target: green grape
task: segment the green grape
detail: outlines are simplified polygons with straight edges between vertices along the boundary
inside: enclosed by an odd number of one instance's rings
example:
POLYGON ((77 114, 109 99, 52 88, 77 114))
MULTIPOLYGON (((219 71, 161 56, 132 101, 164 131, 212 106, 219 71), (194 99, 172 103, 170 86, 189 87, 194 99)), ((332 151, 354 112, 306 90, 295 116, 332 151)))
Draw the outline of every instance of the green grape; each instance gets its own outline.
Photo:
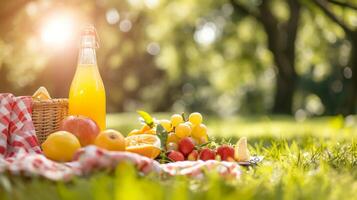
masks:
POLYGON ((189 137, 191 134, 191 130, 190 126, 184 123, 182 123, 178 125, 175 129, 175 131, 176 135, 180 138, 189 137))
POLYGON ((200 113, 196 112, 192 113, 189 115, 189 123, 190 121, 193 125, 198 126, 201 122, 202 124, 202 115, 200 113))
POLYGON ((181 123, 184 122, 184 121, 181 115, 177 114, 175 114, 171 116, 171 123, 172 127, 176 127, 177 126, 181 123))

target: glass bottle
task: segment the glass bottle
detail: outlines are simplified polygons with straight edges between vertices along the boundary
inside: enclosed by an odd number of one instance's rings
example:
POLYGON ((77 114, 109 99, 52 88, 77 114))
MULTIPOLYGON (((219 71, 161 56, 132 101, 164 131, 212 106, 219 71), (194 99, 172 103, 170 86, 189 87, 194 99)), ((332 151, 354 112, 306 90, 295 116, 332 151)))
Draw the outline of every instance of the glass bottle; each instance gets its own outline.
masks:
POLYGON ((106 94, 103 82, 98 69, 96 57, 96 48, 98 48, 98 43, 97 36, 95 28, 91 25, 87 25, 82 31, 80 39, 80 46, 77 69, 70 88, 69 99, 69 115, 81 115, 89 117, 97 123, 101 130, 104 130, 106 127, 106 94))

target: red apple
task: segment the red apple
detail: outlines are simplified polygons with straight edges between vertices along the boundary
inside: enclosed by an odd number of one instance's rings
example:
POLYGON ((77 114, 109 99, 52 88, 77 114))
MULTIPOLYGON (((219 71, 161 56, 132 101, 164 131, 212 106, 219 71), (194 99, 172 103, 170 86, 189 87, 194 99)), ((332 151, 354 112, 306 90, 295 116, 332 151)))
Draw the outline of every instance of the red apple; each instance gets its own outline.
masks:
POLYGON ((81 144, 81 146, 86 146, 94 143, 95 140, 100 131, 100 129, 96 123, 95 121, 88 117, 82 116, 68 116, 61 122, 60 126, 60 130, 67 131, 75 135, 79 140, 81 144))

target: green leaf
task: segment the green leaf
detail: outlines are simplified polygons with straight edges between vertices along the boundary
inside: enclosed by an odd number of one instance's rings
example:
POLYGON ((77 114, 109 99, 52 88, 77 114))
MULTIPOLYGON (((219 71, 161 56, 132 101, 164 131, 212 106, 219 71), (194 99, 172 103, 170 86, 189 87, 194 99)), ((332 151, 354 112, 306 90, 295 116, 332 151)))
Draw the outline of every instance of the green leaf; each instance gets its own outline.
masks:
POLYGON ((158 161, 162 164, 168 163, 172 162, 172 160, 168 158, 167 154, 166 156, 166 151, 161 151, 159 158, 159 160, 158 161))
POLYGON ((158 124, 156 128, 156 133, 160 140, 161 144, 161 148, 164 149, 166 148, 166 144, 165 146, 167 140, 168 134, 162 125, 158 124))
POLYGON ((144 111, 140 110, 136 112, 143 118, 143 119, 146 124, 152 128, 154 125, 154 121, 152 117, 149 113, 148 113, 144 111))

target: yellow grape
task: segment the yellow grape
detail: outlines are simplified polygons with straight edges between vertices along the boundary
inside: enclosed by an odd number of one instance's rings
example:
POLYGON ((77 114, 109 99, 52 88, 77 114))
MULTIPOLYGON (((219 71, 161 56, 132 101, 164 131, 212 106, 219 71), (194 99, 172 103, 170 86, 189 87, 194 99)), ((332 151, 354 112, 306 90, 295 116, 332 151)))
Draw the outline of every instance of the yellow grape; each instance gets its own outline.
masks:
POLYGON ((202 124, 202 115, 200 113, 196 112, 192 113, 189 115, 189 120, 192 124, 196 126, 200 124, 201 122, 202 124))
POLYGON ((192 129, 194 126, 191 122, 188 121, 183 124, 186 124, 192 129))
POLYGON ((204 136, 207 136, 207 127, 203 124, 201 124, 195 127, 194 128, 192 131, 192 136, 196 138, 200 138, 204 136))
POLYGON ((175 133, 171 132, 170 134, 169 132, 167 139, 166 144, 173 143, 178 143, 180 139, 175 133))
POLYGON ((194 137, 194 138, 199 145, 204 144, 208 142, 208 136, 206 135, 207 136, 203 136, 198 138, 194 137))
POLYGON ((167 132, 170 132, 171 130, 171 121, 170 120, 162 119, 164 120, 160 120, 159 123, 167 132))
POLYGON ((178 137, 181 138, 187 137, 191 135, 191 130, 190 126, 184 123, 179 124, 175 129, 175 132, 178 137))
POLYGON ((172 127, 176 127, 177 126, 181 123, 184 122, 183 118, 182 116, 178 114, 175 114, 171 116, 171 121, 172 127))

